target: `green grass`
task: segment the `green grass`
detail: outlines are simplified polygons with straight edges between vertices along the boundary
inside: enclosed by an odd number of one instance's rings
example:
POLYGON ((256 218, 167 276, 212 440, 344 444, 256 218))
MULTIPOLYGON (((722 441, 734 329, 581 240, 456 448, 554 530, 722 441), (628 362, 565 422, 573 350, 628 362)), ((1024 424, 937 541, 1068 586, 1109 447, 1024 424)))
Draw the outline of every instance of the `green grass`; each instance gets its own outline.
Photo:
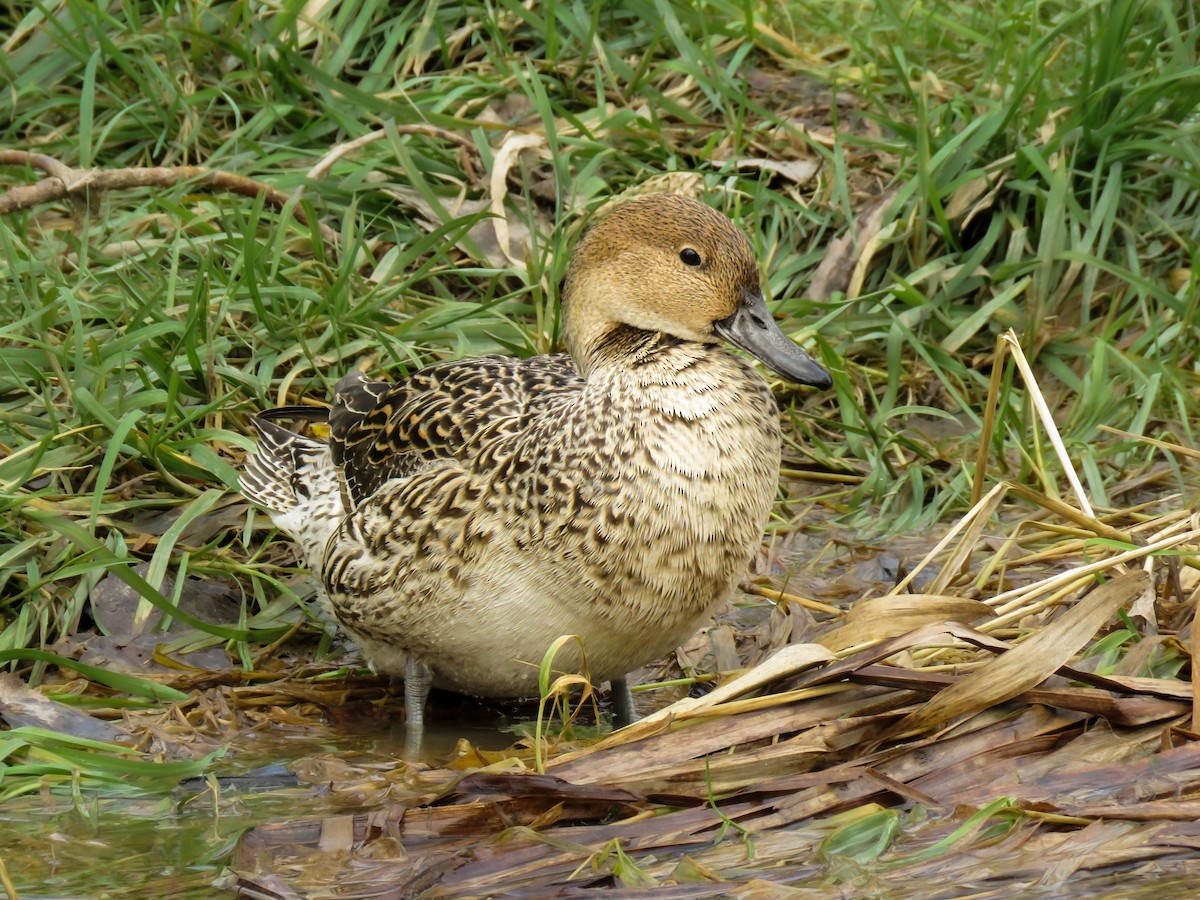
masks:
MULTIPOLYGON (((1016 329, 1098 504, 1166 458, 1177 487, 1189 486, 1182 460, 1101 432, 1101 424, 1195 446, 1200 415, 1200 113, 1200 24, 1192 4, 1163 2, 794 2, 783 4, 649 0, 397 4, 333 2, 305 22, 302 3, 137 2, 106 7, 69 0, 60 5, 8 5, 0 16, 7 45, 0 54, 0 148, 35 150, 75 167, 206 165, 304 195, 299 208, 340 235, 336 249, 295 215, 247 197, 179 187, 112 191, 76 205, 60 200, 0 219, 0 652, 48 646, 90 623, 89 593, 104 573, 150 560, 150 583, 134 586, 154 604, 166 573, 225 579, 242 592, 244 613, 237 629, 208 631, 243 655, 297 621, 294 552, 235 492, 247 413, 282 402, 328 398, 330 384, 360 360, 395 377, 436 359, 490 352, 543 353, 557 346, 556 292, 580 216, 625 189, 682 178, 745 225, 764 264, 769 292, 790 331, 818 347, 837 379, 827 396, 788 394, 789 456, 860 476, 823 498, 859 531, 919 532, 966 510, 998 334, 1016 329), (895 190, 858 293, 811 300, 805 292, 831 240, 845 233, 867 200, 895 190), (534 235, 507 260, 488 247, 487 212, 455 216, 458 200, 486 200, 505 138, 542 134, 546 153, 522 155, 504 178, 510 217, 534 235), (820 171, 802 186, 736 159, 816 160, 820 171), (388 134, 337 160, 321 180, 306 173, 336 145, 381 129, 388 134), (934 417, 961 422, 958 436, 928 439, 912 423, 934 417), (149 540, 138 523, 155 511, 177 514, 176 526, 149 540), (406 133, 406 125, 432 125, 470 141, 472 155, 439 135, 406 133), (188 529, 220 515, 221 527, 188 529)), ((1059 487, 1060 465, 1042 445, 1023 384, 1005 372, 987 477, 1059 487)), ((37 181, 39 172, 0 168, 3 187, 37 181)), ((782 503, 775 529, 796 527, 782 503)))

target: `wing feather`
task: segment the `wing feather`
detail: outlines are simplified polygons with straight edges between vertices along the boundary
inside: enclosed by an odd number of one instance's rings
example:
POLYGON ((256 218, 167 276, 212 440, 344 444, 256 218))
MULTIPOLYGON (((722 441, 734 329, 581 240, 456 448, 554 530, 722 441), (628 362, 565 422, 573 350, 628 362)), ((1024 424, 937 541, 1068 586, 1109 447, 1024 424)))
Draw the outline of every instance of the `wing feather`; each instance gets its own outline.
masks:
POLYGON ((329 416, 331 452, 334 463, 341 469, 352 506, 373 495, 385 481, 411 476, 443 460, 470 461, 478 451, 480 438, 522 432, 533 410, 552 395, 579 390, 583 382, 568 355, 560 354, 529 359, 494 356, 437 364, 421 370, 402 382, 392 383, 370 380, 354 371, 336 385, 334 405, 329 416))

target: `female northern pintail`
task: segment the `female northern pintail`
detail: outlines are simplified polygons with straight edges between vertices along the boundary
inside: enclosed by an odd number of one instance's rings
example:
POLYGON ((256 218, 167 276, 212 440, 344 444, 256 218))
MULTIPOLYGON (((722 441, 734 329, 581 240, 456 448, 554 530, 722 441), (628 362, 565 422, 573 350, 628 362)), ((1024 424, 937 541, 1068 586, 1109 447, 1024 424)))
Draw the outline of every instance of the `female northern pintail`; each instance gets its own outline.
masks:
MULTIPOLYGON (((419 732, 430 684, 480 696, 522 697, 537 694, 538 666, 549 646, 562 635, 580 636, 592 680, 613 680, 615 697, 624 697, 624 674, 673 650, 734 590, 758 547, 777 487, 781 442, 777 405, 765 381, 749 363, 724 349, 728 340, 792 381, 824 388, 832 383, 827 372, 779 330, 761 296, 757 265, 747 240, 724 215, 683 196, 658 194, 617 205, 584 235, 568 268, 561 297, 567 353, 523 359, 495 356, 435 364, 398 383, 371 381, 354 372, 337 384, 327 443, 297 435, 262 417, 254 421, 260 441, 241 478, 243 492, 299 543, 336 616, 378 670, 405 675, 409 728, 419 732)), ((581 662, 570 641, 555 665, 568 668, 581 662)))

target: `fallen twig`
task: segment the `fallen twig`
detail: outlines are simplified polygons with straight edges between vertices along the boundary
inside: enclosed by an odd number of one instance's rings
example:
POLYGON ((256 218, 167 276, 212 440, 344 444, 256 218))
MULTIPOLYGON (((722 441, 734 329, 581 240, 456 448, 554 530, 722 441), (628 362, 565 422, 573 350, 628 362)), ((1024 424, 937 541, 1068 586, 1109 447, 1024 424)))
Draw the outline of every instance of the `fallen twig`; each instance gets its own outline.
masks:
MULTIPOLYGON (((193 187, 214 191, 224 191, 249 197, 261 197, 268 206, 282 211, 293 199, 290 195, 271 186, 247 177, 200 166, 134 167, 115 169, 75 169, 45 155, 21 150, 0 150, 0 165, 27 166, 41 170, 49 176, 34 184, 15 186, 0 196, 0 216, 67 198, 87 198, 94 192, 147 187, 167 188, 190 182, 193 187)), ((334 249, 338 244, 338 234, 327 226, 317 223, 323 241, 334 249)), ((308 216, 300 207, 294 207, 293 213, 299 222, 309 224, 308 216)))

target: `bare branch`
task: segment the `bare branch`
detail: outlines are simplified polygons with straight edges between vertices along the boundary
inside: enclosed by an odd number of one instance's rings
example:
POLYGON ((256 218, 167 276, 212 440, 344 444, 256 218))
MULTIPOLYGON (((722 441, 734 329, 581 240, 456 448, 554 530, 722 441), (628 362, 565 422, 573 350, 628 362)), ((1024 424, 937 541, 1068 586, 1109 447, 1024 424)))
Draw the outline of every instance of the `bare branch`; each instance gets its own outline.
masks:
MULTIPOLYGON (((269 207, 282 211, 292 199, 290 195, 271 186, 247 177, 199 166, 143 167, 112 169, 74 169, 44 155, 17 150, 0 150, 0 165, 19 166, 26 165, 47 173, 48 177, 33 185, 17 185, 0 196, 0 216, 42 204, 68 198, 87 198, 91 193, 145 187, 167 188, 187 183, 198 189, 227 192, 253 198, 261 196, 269 207)), ((325 225, 317 223, 324 243, 335 249, 338 245, 338 234, 325 225)), ((292 211, 298 221, 306 225, 310 222, 303 209, 296 207, 292 211)))

